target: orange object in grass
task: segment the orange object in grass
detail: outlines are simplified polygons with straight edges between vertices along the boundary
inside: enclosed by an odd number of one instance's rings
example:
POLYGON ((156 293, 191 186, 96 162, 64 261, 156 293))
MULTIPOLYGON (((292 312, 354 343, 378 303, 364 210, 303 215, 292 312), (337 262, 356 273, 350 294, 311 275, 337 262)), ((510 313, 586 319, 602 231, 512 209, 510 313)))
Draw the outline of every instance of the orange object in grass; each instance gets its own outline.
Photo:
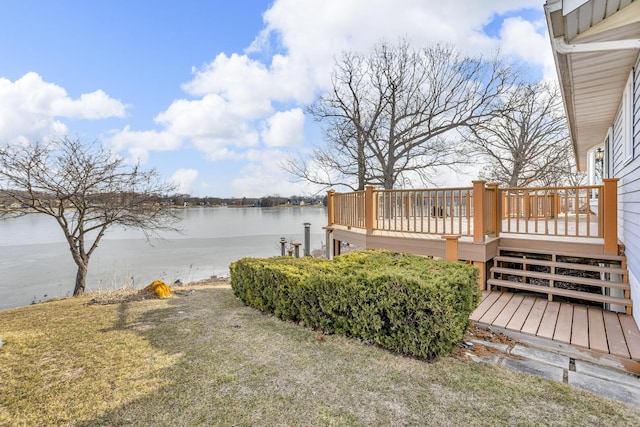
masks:
POLYGON ((143 289, 143 291, 152 292, 156 294, 159 298, 165 298, 171 296, 171 291, 170 287, 160 280, 155 280, 149 285, 143 289))

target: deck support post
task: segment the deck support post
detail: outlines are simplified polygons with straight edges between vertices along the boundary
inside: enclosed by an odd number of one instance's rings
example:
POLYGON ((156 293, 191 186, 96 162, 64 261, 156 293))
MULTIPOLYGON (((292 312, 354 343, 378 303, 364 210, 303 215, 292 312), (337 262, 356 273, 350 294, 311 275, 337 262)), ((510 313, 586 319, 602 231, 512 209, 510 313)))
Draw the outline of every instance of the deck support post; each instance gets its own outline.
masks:
POLYGON ((458 241, 461 236, 459 235, 442 235, 441 237, 446 240, 445 253, 445 259, 448 261, 459 261, 458 254, 458 241))
POLYGON ((334 228, 332 227, 323 227, 326 233, 326 241, 325 245, 326 249, 326 257, 328 260, 332 260, 334 255, 333 238, 333 234, 334 228))
POLYGON ((480 243, 485 241, 485 223, 484 216, 485 182, 484 180, 473 180, 473 184, 473 239, 474 243, 480 243))
POLYGON ((482 291, 486 290, 487 280, 487 269, 486 262, 478 261, 473 261, 473 265, 479 270, 479 273, 477 282, 480 289, 482 291))
POLYGON ((617 186, 618 178, 605 178, 603 181, 603 195, 602 199, 603 207, 603 225, 604 253, 618 255, 618 237, 617 233, 618 229, 617 222, 617 210, 618 206, 617 197, 617 186))
POLYGON ((376 197, 374 192, 375 186, 366 186, 365 191, 365 227, 368 233, 372 232, 375 228, 375 220, 377 216, 376 208, 378 204, 374 202, 376 197))

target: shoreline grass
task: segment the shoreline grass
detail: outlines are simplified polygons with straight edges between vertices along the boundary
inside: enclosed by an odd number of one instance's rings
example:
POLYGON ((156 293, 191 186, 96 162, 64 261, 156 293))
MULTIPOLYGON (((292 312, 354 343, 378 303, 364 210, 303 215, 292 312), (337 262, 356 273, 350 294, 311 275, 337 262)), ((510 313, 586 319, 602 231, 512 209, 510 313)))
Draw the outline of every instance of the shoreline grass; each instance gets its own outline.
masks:
POLYGON ((167 299, 149 299, 111 304, 88 304, 94 296, 66 299, 0 312, 0 336, 5 344, 0 350, 0 425, 58 425, 81 426, 120 425, 285 425, 289 426, 344 425, 362 426, 381 425, 640 425, 640 410, 609 401, 561 384, 513 372, 497 366, 465 362, 448 356, 431 363, 398 355, 353 339, 335 335, 325 336, 241 305, 226 283, 200 284, 180 287, 177 294, 167 299))

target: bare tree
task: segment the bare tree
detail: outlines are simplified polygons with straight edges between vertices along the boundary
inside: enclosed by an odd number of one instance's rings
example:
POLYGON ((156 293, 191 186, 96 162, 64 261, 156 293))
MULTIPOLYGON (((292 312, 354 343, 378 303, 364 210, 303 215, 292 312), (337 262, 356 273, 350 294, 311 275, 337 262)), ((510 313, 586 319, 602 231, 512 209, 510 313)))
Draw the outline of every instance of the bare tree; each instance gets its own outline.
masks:
POLYGON ((11 200, 30 210, 53 217, 62 229, 77 269, 73 296, 81 295, 85 291, 89 260, 109 227, 118 226, 142 230, 148 239, 162 231, 177 230, 174 226, 178 220, 174 210, 162 203, 161 197, 174 190, 173 186, 160 181, 158 173, 154 170, 143 170, 137 165, 128 165, 97 143, 87 144, 66 137, 49 143, 41 143, 25 146, 0 148, 0 190, 11 200))
POLYGON ((515 77, 511 70, 497 60, 490 61, 463 56, 452 48, 439 45, 420 50, 412 50, 405 40, 396 45, 380 44, 367 56, 347 52, 336 64, 332 79, 332 89, 307 110, 316 120, 323 123, 327 146, 315 150, 307 161, 288 162, 287 169, 296 177, 306 181, 327 186, 339 184, 362 190, 366 184, 379 185, 389 189, 408 176, 417 176, 424 182, 431 182, 430 175, 436 167, 456 165, 463 161, 462 147, 449 142, 448 137, 452 131, 482 123, 492 116, 501 105, 500 98, 505 89, 511 85, 515 77))
POLYGON ((574 162, 561 96, 557 86, 546 83, 528 84, 523 83, 514 87, 507 96, 505 108, 490 121, 477 124, 470 128, 470 141, 474 150, 488 160, 488 166, 480 174, 481 178, 513 187, 524 187, 530 185, 558 185, 579 178, 573 166, 574 162))

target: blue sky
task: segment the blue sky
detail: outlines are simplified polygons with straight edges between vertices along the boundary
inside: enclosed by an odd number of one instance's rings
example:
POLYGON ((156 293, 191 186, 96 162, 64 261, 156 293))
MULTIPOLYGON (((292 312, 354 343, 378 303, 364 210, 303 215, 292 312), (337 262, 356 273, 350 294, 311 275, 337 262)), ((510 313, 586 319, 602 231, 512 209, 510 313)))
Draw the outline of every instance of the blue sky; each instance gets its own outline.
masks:
MULTIPOLYGON (((323 0, 227 1, 205 0, 161 1, 0 0, 0 144, 23 143, 68 135, 89 141, 99 140, 127 158, 158 169, 162 176, 179 184, 182 191, 196 195, 251 197, 313 193, 318 190, 290 180, 279 164, 289 156, 307 153, 313 146, 322 144, 321 134, 303 109, 328 87, 333 58, 344 50, 368 52, 375 43, 407 37, 415 48, 444 41, 472 54, 491 55, 496 49, 530 69, 534 78, 553 77, 553 65, 541 0, 323 0)), ((456 185, 472 176, 443 175, 441 185, 456 185)))

